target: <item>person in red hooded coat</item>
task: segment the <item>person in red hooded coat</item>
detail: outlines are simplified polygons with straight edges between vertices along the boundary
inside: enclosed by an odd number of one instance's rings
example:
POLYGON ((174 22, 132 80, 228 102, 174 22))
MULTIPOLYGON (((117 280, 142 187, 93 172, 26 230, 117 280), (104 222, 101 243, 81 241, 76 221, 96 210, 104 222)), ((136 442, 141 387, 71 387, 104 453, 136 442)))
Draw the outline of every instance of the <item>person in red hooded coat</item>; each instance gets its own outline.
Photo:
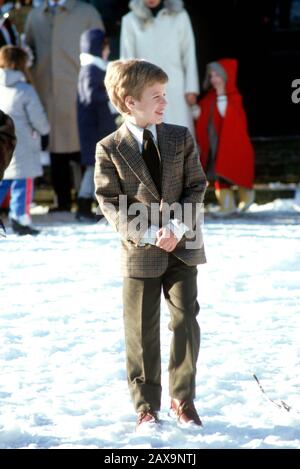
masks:
POLYGON ((234 59, 223 59, 208 64, 204 86, 207 91, 199 102, 201 112, 196 122, 196 136, 201 152, 201 161, 209 181, 214 184, 216 197, 220 206, 220 214, 231 214, 237 211, 245 211, 251 205, 254 200, 253 182, 254 178, 254 151, 248 134, 246 117, 242 101, 242 97, 237 88, 236 83, 238 62, 234 59), (238 206, 236 203, 232 186, 238 186, 238 206))

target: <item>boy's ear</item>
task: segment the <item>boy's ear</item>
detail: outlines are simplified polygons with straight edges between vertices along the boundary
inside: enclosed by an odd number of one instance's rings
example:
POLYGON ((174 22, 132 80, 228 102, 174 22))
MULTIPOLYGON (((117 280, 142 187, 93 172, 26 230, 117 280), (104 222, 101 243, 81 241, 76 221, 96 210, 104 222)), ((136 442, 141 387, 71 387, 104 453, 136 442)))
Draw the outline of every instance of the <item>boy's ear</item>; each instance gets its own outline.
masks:
POLYGON ((126 96, 125 99, 125 104, 127 108, 131 111, 134 109, 135 105, 135 99, 131 96, 126 96))

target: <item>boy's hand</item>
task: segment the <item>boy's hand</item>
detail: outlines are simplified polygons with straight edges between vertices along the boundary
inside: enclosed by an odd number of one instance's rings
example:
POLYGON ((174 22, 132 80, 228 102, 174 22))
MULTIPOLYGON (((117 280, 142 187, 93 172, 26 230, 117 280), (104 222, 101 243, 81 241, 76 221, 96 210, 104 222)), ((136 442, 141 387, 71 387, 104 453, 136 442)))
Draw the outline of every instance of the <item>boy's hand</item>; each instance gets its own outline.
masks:
POLYGON ((178 240, 172 231, 171 232, 168 228, 162 227, 157 231, 156 236, 157 241, 156 242, 156 246, 168 252, 172 252, 176 247, 178 243, 178 240))

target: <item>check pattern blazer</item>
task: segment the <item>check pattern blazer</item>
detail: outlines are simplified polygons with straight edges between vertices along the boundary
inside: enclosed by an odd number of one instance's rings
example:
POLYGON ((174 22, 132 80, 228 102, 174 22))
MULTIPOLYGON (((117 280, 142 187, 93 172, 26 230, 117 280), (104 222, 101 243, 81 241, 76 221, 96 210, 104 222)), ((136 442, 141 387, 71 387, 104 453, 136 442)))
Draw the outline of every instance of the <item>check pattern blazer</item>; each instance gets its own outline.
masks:
POLYGON ((119 232, 121 239, 121 269, 123 276, 143 278, 157 277, 163 274, 167 267, 169 253, 153 245, 139 246, 139 243, 150 223, 150 206, 160 210, 160 215, 166 206, 175 202, 182 205, 189 202, 192 209, 192 215, 189 225, 185 219, 181 220, 188 226, 190 231, 182 239, 172 253, 188 265, 195 265, 206 262, 202 236, 198 221, 197 204, 202 204, 207 184, 207 181, 200 163, 199 154, 195 143, 188 129, 181 126, 166 124, 157 124, 157 138, 161 161, 162 173, 162 194, 161 198, 140 153, 137 142, 124 123, 118 130, 103 139, 97 144, 96 153, 95 178, 96 196, 102 212, 113 227, 119 232), (119 195, 127 196, 127 211, 122 211, 119 195), (194 229, 194 238, 188 238, 192 235, 194 229), (136 207, 142 209, 135 212, 136 207))

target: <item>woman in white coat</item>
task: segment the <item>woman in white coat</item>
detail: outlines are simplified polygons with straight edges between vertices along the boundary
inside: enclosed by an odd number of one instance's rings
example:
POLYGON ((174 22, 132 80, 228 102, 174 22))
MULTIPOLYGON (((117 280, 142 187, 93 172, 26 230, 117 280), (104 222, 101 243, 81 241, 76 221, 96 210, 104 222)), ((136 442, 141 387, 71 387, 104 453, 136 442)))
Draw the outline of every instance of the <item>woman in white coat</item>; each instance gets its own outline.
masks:
POLYGON ((164 121, 168 123, 183 125, 189 128, 194 136, 194 126, 192 112, 192 107, 196 102, 199 91, 199 85, 195 49, 195 41, 190 19, 181 0, 131 0, 129 4, 131 11, 122 18, 120 52, 121 58, 141 58, 160 66, 168 74, 169 80, 167 91, 167 106, 164 121))

